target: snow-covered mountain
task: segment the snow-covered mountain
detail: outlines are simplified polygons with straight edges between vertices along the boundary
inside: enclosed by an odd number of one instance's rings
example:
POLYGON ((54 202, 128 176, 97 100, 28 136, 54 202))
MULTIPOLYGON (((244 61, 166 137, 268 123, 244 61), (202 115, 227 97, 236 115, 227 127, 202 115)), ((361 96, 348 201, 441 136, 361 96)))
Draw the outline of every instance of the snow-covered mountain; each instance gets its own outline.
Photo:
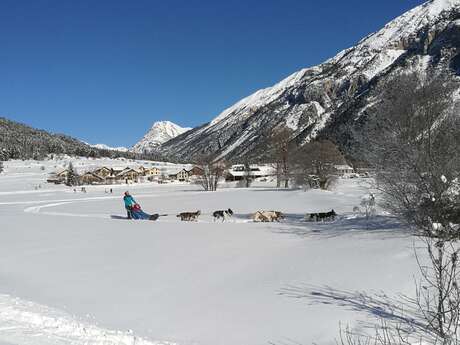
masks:
POLYGON ((161 145, 161 152, 182 159, 187 159, 203 153, 211 153, 217 156, 236 159, 243 155, 260 155, 266 146, 267 138, 275 128, 286 127, 293 129, 292 140, 302 144, 317 136, 327 136, 346 148, 350 144, 350 130, 365 113, 369 105, 377 102, 385 80, 404 71, 413 70, 424 74, 429 67, 447 70, 451 76, 460 75, 460 0, 431 0, 402 15, 389 23, 381 30, 366 37, 355 46, 345 50, 318 66, 303 69, 291 75, 274 86, 258 91, 225 110, 210 122, 187 132, 161 145))
POLYGON ((127 152, 128 150, 128 148, 124 147, 111 147, 107 145, 103 144, 96 144, 92 145, 89 146, 91 146, 99 149, 112 151, 127 152))
POLYGON ((132 151, 139 153, 147 153, 158 149, 161 145, 170 140, 190 130, 192 128, 184 128, 180 126, 169 121, 158 121, 160 122, 155 122, 151 128, 139 142, 133 146, 132 151))

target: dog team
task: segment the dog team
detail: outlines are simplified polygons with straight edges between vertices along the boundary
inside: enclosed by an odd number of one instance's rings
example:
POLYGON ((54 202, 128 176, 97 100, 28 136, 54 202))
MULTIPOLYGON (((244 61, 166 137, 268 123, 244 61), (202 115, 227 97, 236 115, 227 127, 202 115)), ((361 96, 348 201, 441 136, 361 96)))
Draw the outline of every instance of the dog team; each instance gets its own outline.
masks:
MULTIPOLYGON (((156 220, 161 216, 158 214, 149 214, 143 211, 138 203, 134 199, 128 191, 124 192, 123 200, 127 213, 127 219, 141 219, 156 220)), ((256 211, 250 218, 255 222, 278 222, 285 218, 282 212, 278 211, 256 211)), ((304 220, 311 221, 317 221, 334 220, 337 215, 335 211, 333 210, 329 212, 306 214, 304 220)), ((218 220, 224 221, 231 218, 234 213, 232 209, 228 208, 227 210, 217 210, 212 213, 214 222, 218 220)), ((198 221, 198 217, 201 215, 201 211, 199 210, 195 212, 183 212, 178 214, 177 217, 181 219, 181 221, 198 221)))
MULTIPOLYGON (((250 218, 255 222, 278 222, 285 218, 282 212, 278 211, 256 211, 250 218)), ((310 213, 305 215, 304 220, 309 221, 324 221, 335 220, 337 213, 333 210, 329 212, 315 213, 310 213)), ((226 219, 230 219, 233 215, 233 212, 230 208, 226 210, 218 210, 213 212, 213 218, 214 222, 220 219, 223 223, 226 219)), ((195 212, 183 212, 177 215, 182 221, 197 221, 199 216, 202 214, 199 210, 195 212)))

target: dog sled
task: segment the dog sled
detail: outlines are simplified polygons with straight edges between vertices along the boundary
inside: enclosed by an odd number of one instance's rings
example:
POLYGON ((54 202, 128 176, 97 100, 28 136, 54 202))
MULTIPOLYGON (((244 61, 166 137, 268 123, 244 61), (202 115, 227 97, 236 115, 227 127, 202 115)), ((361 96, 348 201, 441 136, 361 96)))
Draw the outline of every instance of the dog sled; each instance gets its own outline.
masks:
POLYGON ((160 216, 159 214, 149 214, 145 212, 141 209, 140 205, 136 203, 136 204, 132 206, 130 210, 128 212, 128 219, 139 220, 149 220, 153 221, 157 220, 160 216))

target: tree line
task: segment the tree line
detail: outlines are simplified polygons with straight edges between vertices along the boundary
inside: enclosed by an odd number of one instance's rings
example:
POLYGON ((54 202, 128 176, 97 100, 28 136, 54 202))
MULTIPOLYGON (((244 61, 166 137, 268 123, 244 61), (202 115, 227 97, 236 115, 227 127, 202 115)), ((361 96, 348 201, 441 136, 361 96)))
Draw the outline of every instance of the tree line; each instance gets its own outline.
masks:
POLYGON ((52 154, 65 154, 75 156, 98 158, 102 157, 113 158, 120 158, 163 161, 167 159, 159 153, 144 153, 140 154, 131 152, 124 152, 109 150, 95 148, 69 136, 58 134, 52 134, 46 131, 33 128, 26 125, 9 120, 5 118, 0 118, 0 161, 6 161, 10 159, 27 159, 42 160, 52 154))

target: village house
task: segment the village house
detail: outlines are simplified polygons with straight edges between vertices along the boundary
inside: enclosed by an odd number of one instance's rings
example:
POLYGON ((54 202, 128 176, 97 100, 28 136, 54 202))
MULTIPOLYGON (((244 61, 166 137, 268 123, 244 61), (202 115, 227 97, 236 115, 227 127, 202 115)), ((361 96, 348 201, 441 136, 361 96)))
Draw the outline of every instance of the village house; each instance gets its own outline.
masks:
POLYGON ((140 177, 142 176, 142 173, 132 168, 128 168, 126 169, 125 169, 116 175, 120 180, 124 180, 126 182, 138 182, 140 177))
POLYGON ((85 173, 79 177, 79 180, 80 184, 103 184, 105 181, 106 180, 102 177, 98 175, 93 172, 87 172, 85 173))
POLYGON ((47 179, 47 182, 50 183, 59 184, 63 183, 65 179, 60 177, 58 177, 56 173, 51 173, 47 179))
POLYGON ((188 181, 189 179, 189 172, 185 169, 182 169, 176 173, 170 174, 169 173, 169 178, 172 180, 176 180, 182 182, 188 181))
POLYGON ((60 179, 65 180, 68 176, 70 172, 70 170, 69 169, 65 169, 56 174, 56 177, 60 179))
POLYGON ((149 177, 153 177, 162 175, 161 174, 161 170, 156 167, 153 167, 149 168, 144 168, 143 171, 144 176, 149 177))
POLYGON ((65 183, 65 182, 67 179, 70 172, 69 169, 65 169, 57 173, 49 174, 51 175, 47 178, 47 182, 50 183, 58 184, 65 183))
POLYGON ((111 168, 110 168, 103 166, 104 167, 97 168, 97 169, 93 171, 93 173, 103 178, 106 178, 107 176, 114 175, 114 170, 111 168))

